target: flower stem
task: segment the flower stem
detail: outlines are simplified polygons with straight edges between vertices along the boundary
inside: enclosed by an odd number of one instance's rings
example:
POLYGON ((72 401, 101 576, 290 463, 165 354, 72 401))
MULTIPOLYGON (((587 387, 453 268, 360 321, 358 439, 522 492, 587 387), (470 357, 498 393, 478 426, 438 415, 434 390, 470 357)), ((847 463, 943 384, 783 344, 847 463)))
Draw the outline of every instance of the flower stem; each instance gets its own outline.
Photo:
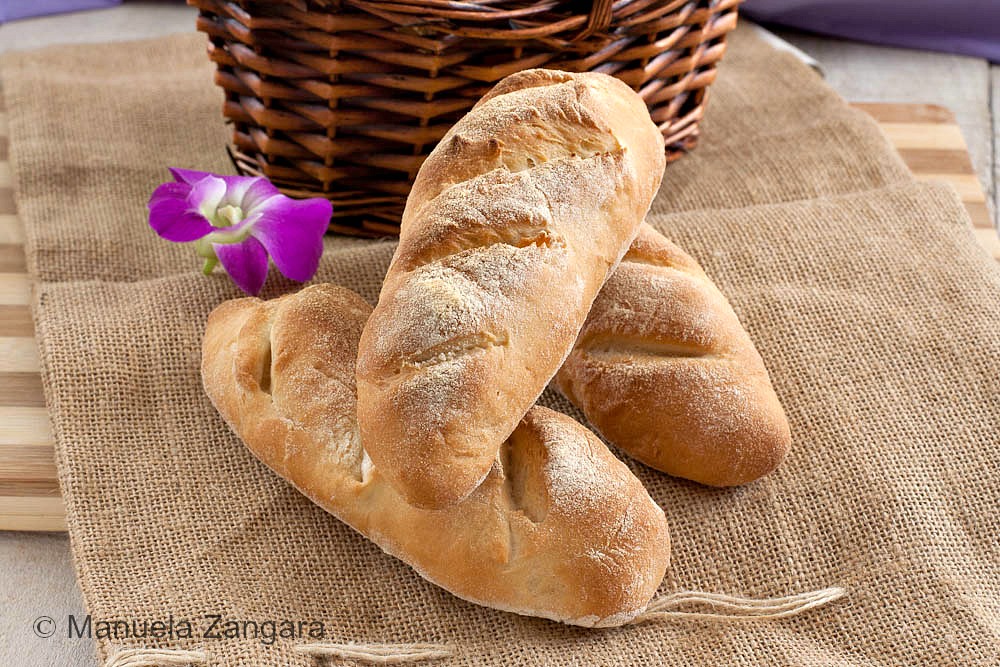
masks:
POLYGON ((203 264, 202 271, 203 275, 210 275, 214 268, 218 262, 218 258, 214 257, 206 257, 203 264))

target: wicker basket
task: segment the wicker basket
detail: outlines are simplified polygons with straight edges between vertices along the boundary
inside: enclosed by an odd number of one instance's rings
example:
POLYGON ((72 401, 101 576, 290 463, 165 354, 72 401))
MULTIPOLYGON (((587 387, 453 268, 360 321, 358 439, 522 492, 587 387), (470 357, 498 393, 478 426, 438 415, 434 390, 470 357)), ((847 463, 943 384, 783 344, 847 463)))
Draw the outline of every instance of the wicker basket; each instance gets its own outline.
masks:
POLYGON ((265 175, 291 196, 327 196, 334 204, 333 232, 372 236, 396 234, 406 195, 421 162, 454 121, 461 117, 496 81, 513 72, 534 67, 599 71, 618 76, 641 94, 665 137, 669 160, 694 147, 709 85, 725 48, 724 36, 735 27, 738 0, 381 0, 187 0, 201 11, 197 26, 210 37, 209 55, 217 65, 216 81, 225 91, 224 115, 233 122, 233 159, 241 173, 265 175))

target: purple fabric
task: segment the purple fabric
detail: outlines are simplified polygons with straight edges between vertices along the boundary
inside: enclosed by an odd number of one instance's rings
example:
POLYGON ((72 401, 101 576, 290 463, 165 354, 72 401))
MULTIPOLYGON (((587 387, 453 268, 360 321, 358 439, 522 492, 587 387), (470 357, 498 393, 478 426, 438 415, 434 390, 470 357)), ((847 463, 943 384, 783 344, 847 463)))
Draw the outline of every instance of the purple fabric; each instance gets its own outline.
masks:
POLYGON ((773 24, 845 38, 887 45, 940 51, 980 57, 1000 64, 1000 0, 747 0, 740 11, 754 21, 773 24))
POLYGON ((25 18, 83 10, 100 8, 113 6, 121 4, 121 0, 0 0, 0 24, 6 22, 25 18))

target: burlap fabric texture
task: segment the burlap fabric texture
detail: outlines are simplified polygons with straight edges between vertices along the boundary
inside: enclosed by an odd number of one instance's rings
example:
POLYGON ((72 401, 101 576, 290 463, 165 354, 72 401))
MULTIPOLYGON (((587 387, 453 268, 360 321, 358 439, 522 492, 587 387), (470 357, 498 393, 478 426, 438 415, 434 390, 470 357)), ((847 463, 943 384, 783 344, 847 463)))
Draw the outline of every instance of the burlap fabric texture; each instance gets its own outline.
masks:
MULTIPOLYGON (((954 192, 914 182, 870 119, 850 109, 800 63, 765 46, 745 29, 736 33, 711 99, 701 147, 669 168, 650 221, 699 259, 733 303, 765 358, 792 425, 795 446, 785 465, 768 479, 734 490, 707 489, 631 464, 668 516, 676 548, 663 592, 686 588, 766 597, 842 584, 848 597, 810 613, 779 621, 663 621, 604 631, 577 629, 469 605, 440 590, 304 499, 252 457, 217 416, 201 390, 198 372, 201 333, 209 310, 237 293, 225 276, 201 277, 192 251, 160 240, 146 226, 145 200, 171 165, 228 172, 218 95, 200 35, 127 44, 69 47, 9 56, 2 64, 20 212, 26 225, 30 269, 38 282, 34 311, 76 566, 86 605, 95 619, 202 619, 319 619, 333 641, 432 643, 450 646, 454 665, 997 665, 1000 657, 1000 271, 976 245, 954 192)), ((312 665, 295 642, 195 638, 99 641, 100 659, 127 648, 154 646, 203 650, 211 666, 312 665)), ((331 239, 317 280, 338 282, 374 301, 394 245, 331 239)), ((549 391, 542 403, 573 412, 549 391)), ((272 280, 270 295, 293 286, 272 280)))

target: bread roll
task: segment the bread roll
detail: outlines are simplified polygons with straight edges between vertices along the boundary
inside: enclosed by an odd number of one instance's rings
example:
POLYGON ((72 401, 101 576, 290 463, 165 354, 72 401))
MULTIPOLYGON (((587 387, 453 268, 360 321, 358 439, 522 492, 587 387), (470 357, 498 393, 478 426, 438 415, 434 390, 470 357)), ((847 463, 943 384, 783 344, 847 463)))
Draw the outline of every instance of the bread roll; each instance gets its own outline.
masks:
POLYGON ((357 294, 332 285, 317 285, 267 303, 251 297, 223 303, 210 315, 204 340, 202 370, 205 389, 222 416, 258 458, 319 505, 415 569, 417 573, 462 598, 489 607, 585 626, 621 625, 643 610, 660 583, 669 559, 669 540, 665 516, 631 472, 589 431, 566 416, 541 408, 531 409, 503 445, 485 480, 463 501, 439 512, 421 509, 408 504, 362 450, 356 422, 355 365, 358 340, 371 309, 357 294))
POLYGON ((638 237, 596 300, 575 347, 558 374, 556 384, 566 397, 584 412, 591 424, 608 440, 645 464, 670 474, 714 486, 731 486, 747 483, 771 472, 785 457, 791 442, 789 426, 762 360, 729 303, 693 259, 645 223, 638 237))
POLYGON ((490 470, 498 450, 556 372, 575 341, 596 294, 633 239, 659 185, 664 165, 663 140, 641 99, 623 83, 607 75, 530 70, 506 78, 451 129, 421 167, 403 215, 400 240, 374 312, 362 335, 357 369, 360 431, 373 461, 411 504, 438 509, 455 503, 475 489, 490 470))

